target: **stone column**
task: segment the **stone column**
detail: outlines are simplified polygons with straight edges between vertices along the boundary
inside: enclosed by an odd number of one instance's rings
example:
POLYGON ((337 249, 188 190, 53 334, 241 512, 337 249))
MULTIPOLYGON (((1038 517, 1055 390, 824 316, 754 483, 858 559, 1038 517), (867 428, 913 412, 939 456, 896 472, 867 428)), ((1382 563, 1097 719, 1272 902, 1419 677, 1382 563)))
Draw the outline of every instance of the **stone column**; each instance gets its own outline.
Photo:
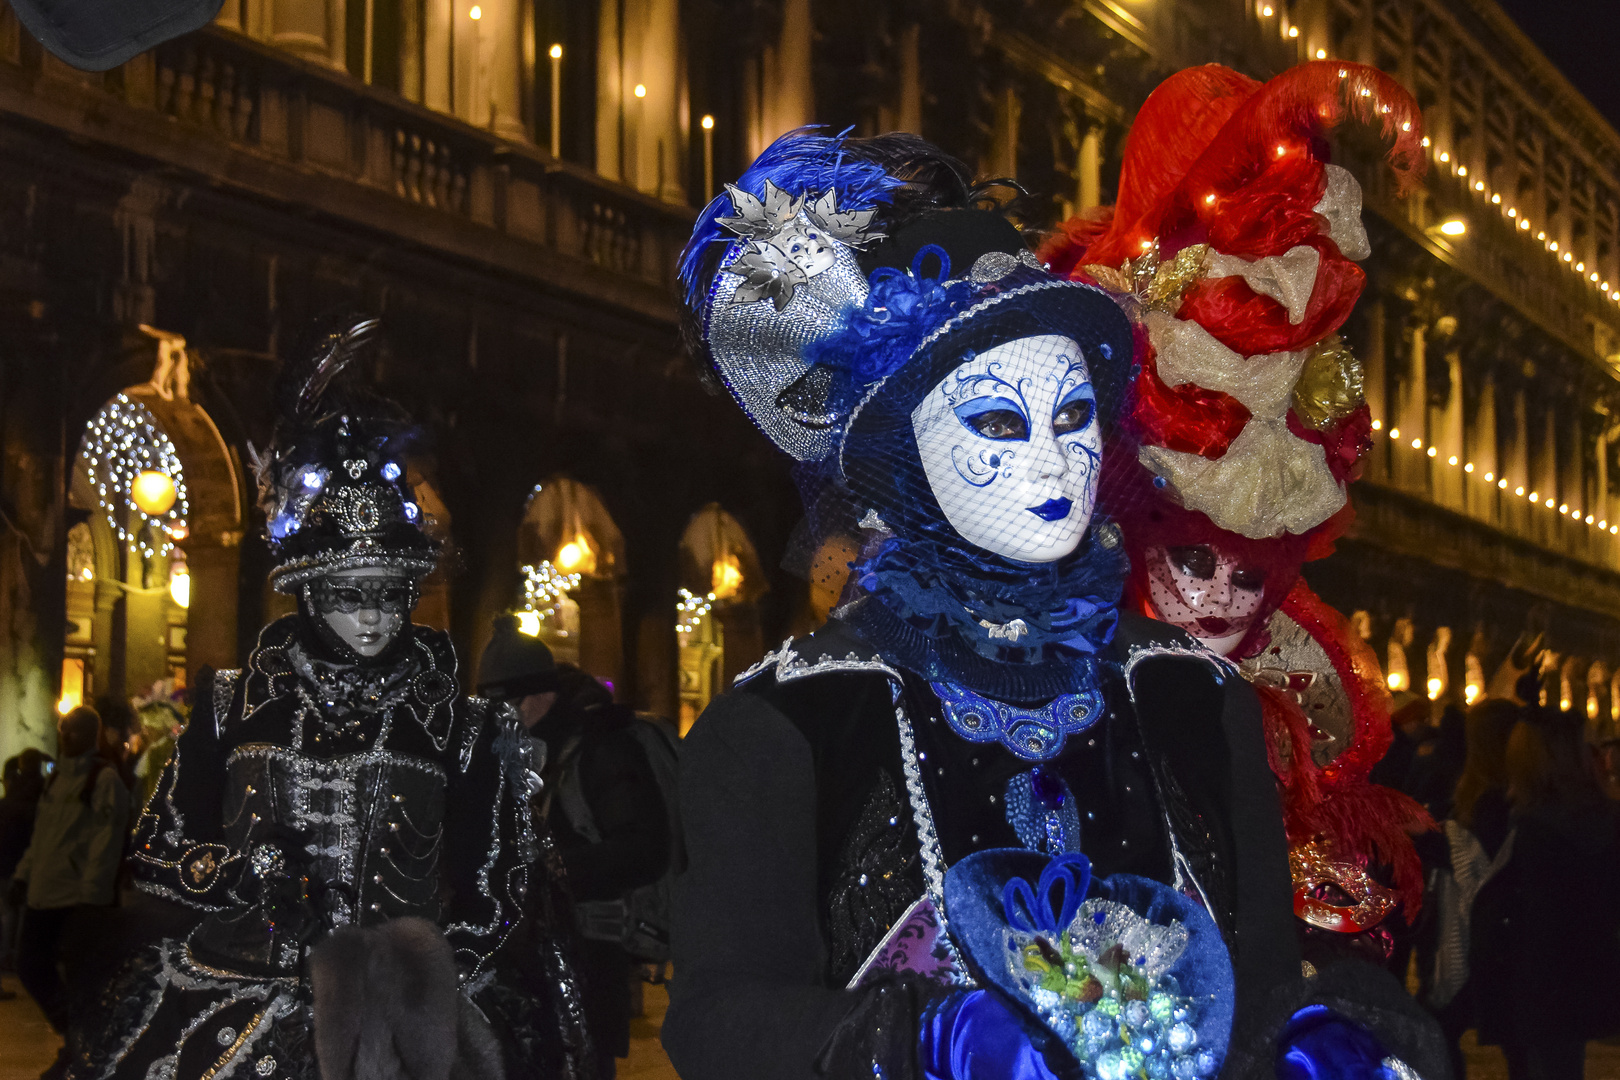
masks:
POLYGON ((810 0, 783 0, 782 32, 774 50, 767 50, 766 84, 767 88, 765 140, 767 144, 785 132, 809 123, 814 119, 814 96, 811 69, 811 53, 813 30, 810 0))
POLYGON ((914 23, 906 25, 900 32, 897 48, 900 86, 897 115, 897 128, 902 131, 920 134, 922 129, 922 93, 920 73, 920 25, 914 23))
POLYGON ((620 47, 622 31, 619 19, 619 4, 614 0, 604 0, 599 8, 596 110, 596 170, 604 178, 615 181, 624 179, 624 150, 625 130, 624 99, 626 92, 623 54, 620 47))
POLYGON ((1495 483, 1500 477, 1500 464, 1497 451, 1497 410, 1494 377, 1488 374, 1484 378, 1468 452, 1475 471, 1465 479, 1468 512, 1482 520, 1491 520, 1498 490, 1495 483))
POLYGON ((1373 421, 1380 426, 1372 434, 1373 446, 1367 463, 1366 476, 1379 481, 1388 479, 1390 463, 1390 443, 1388 432, 1394 418, 1387 399, 1387 378, 1385 340, 1386 328, 1386 309, 1382 298, 1374 298, 1369 301, 1366 311, 1366 337, 1362 353, 1364 380, 1364 396, 1373 421))
POLYGON ((1446 355, 1449 378, 1449 388, 1447 402, 1434 419, 1432 443, 1437 447, 1437 455, 1432 461, 1432 474, 1435 478, 1434 493, 1441 504, 1460 511, 1465 509, 1465 474, 1462 469, 1467 453, 1464 436, 1462 365, 1459 351, 1453 350, 1446 355))
POLYGON ((681 163, 683 142, 680 136, 680 113, 681 93, 679 41, 679 12, 676 0, 626 0, 626 86, 631 87, 625 99, 627 146, 633 146, 634 171, 626 176, 638 189, 668 201, 685 202, 681 163), (633 88, 642 86, 645 95, 638 96, 633 88))
POLYGON ((455 106, 452 71, 455 43, 451 28, 458 0, 423 0, 423 53, 421 102, 429 108, 450 113, 455 106))
POLYGON ((235 536, 224 538, 216 536, 206 543, 193 542, 187 545, 187 564, 191 577, 191 602, 187 612, 186 666, 189 686, 196 671, 204 665, 219 669, 237 666, 237 622, 239 559, 240 549, 235 536))
POLYGON ((1086 130, 1079 149, 1077 165, 1077 209, 1082 213, 1099 205, 1101 201, 1100 188, 1100 164, 1102 129, 1098 126, 1090 126, 1086 130))
POLYGON ((270 21, 272 43, 310 61, 325 65, 341 67, 343 26, 342 21, 343 0, 274 0, 270 21), (339 10, 335 36, 331 10, 334 6, 339 10), (339 57, 339 63, 333 64, 333 56, 339 57))
POLYGON ((520 0, 487 0, 484 4, 481 34, 486 59, 489 126, 497 135, 517 141, 528 141, 528 133, 522 120, 522 61, 524 48, 523 15, 520 0))
POLYGON ((1021 103, 1016 89, 1008 85, 998 92, 995 99, 991 141, 984 172, 995 178, 1016 178, 1018 134, 1021 111, 1021 103))
POLYGON ((1426 443, 1427 406, 1426 401, 1426 374, 1427 324, 1418 323, 1412 327, 1407 359, 1405 384, 1403 388, 1398 428, 1399 436, 1392 447, 1395 480, 1402 486, 1415 491, 1426 491, 1428 487, 1428 462, 1421 449, 1426 443), (1415 439, 1419 447, 1412 445, 1415 439))

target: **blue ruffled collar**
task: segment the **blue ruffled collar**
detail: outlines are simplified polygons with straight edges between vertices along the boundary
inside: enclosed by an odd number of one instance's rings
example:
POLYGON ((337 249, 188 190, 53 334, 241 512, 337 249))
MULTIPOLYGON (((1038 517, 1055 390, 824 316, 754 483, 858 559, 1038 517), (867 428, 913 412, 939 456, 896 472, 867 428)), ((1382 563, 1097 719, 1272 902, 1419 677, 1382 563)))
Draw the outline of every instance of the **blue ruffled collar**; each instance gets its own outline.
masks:
POLYGON ((1113 638, 1127 568, 1126 557, 1111 525, 1094 526, 1074 554, 1050 564, 1024 563, 928 537, 889 537, 871 555, 853 564, 854 581, 864 595, 838 612, 887 659, 937 682, 955 682, 999 701, 1039 702, 1095 684, 1097 656, 1113 638))

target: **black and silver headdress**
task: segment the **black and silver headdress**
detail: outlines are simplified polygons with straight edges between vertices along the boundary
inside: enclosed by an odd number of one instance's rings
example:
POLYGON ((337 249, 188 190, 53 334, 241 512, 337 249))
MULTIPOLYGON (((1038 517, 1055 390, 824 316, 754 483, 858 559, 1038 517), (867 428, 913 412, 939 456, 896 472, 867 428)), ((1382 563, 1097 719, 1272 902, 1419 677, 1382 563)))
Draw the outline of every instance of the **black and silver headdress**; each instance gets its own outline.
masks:
POLYGON ((334 384, 338 376, 373 342, 379 323, 375 318, 351 316, 332 321, 329 329, 317 332, 312 346, 283 375, 278 393, 279 420, 269 454, 254 461, 268 541, 277 564, 269 577, 276 591, 294 594, 302 583, 334 571, 384 566, 418 579, 434 570, 440 546, 424 530, 424 515, 406 479, 405 453, 413 430, 408 417, 393 403, 351 387, 334 384))

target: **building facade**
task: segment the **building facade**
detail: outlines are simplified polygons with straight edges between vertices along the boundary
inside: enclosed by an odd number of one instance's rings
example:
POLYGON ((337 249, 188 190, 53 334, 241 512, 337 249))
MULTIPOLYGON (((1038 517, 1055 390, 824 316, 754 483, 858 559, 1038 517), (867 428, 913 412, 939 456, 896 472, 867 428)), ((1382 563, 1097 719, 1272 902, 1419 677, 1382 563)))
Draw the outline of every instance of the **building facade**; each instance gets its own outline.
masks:
POLYGON ((0 707, 0 757, 50 740, 55 713, 77 700, 124 699, 207 666, 236 666, 283 599, 267 592, 250 460, 268 441, 274 375, 311 317, 342 304, 381 314, 385 341, 369 376, 419 417, 433 452, 412 467, 448 552, 417 617, 450 630, 470 671, 493 614, 507 612, 634 702, 686 719, 770 642, 813 624, 833 598, 794 541, 799 505, 785 466, 728 401, 707 391, 679 350, 672 266, 699 204, 779 133, 810 121, 859 133, 912 129, 1031 193, 1018 212, 1034 228, 1111 199, 1130 116, 1159 79, 1183 66, 1216 60, 1261 78, 1312 56, 1371 62, 1402 79, 1424 106, 1433 158, 1424 191, 1397 204, 1362 146, 1335 151, 1362 176, 1376 254, 1349 336, 1364 364, 1379 443, 1354 494, 1359 521, 1336 555, 1306 569, 1319 592, 1356 618, 1400 682, 1456 695, 1479 686, 1523 630, 1541 631, 1560 658, 1564 692, 1607 722, 1620 652, 1620 506, 1613 491, 1620 352, 1620 139, 1487 0, 1088 0, 1017 3, 806 0, 226 0, 216 24, 100 75, 74 71, 47 54, 0 8, 0 707), (155 502, 130 488, 141 472, 158 474, 155 502))

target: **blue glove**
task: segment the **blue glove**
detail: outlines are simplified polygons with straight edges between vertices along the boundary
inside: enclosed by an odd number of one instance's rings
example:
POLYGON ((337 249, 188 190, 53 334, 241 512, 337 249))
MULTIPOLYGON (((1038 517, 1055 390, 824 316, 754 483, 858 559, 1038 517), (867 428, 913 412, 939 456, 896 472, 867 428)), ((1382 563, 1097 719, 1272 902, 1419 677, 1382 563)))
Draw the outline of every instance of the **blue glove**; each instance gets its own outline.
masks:
POLYGON ((920 1035, 922 1074, 927 1080, 1059 1080, 1032 1039, 1021 1016, 994 991, 978 990, 950 995, 922 1016, 920 1035))
POLYGON ((1323 1005, 1310 1005, 1294 1013, 1279 1038, 1276 1071, 1277 1080, 1410 1080, 1418 1075, 1393 1055, 1366 1029, 1323 1005))

